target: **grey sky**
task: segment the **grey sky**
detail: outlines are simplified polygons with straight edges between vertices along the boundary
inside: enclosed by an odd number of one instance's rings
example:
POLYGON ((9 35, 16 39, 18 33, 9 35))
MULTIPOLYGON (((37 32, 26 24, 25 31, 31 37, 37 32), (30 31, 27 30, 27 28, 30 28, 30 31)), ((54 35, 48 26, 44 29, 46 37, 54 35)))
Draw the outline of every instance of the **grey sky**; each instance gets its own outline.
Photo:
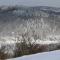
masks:
POLYGON ((3 5, 20 5, 33 6, 49 6, 60 7, 60 0, 0 0, 0 6, 3 5))

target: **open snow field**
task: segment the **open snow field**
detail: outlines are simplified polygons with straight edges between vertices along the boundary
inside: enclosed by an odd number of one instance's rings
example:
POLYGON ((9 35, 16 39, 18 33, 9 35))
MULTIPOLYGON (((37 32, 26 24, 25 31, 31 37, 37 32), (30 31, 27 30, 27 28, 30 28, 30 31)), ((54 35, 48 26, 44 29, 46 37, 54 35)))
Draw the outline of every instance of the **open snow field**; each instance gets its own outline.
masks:
POLYGON ((60 50, 56 50, 56 51, 47 52, 41 53, 30 55, 26 56, 28 55, 21 57, 10 59, 6 59, 9 60, 60 60, 60 50))

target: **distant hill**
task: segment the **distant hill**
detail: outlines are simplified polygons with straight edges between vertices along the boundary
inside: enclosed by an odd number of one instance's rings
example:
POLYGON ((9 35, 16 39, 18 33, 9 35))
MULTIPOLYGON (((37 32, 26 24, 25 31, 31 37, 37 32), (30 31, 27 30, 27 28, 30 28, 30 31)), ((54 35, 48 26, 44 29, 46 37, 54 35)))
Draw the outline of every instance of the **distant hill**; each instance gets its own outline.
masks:
MULTIPOLYGON (((27 21, 29 19, 33 19, 31 20, 37 19, 41 20, 39 19, 43 18, 43 20, 47 23, 51 25, 52 28, 53 24, 55 19, 55 22, 56 26, 59 26, 57 27, 59 32, 60 27, 59 29, 60 25, 60 8, 55 7, 41 6, 32 7, 20 6, 1 6, 0 9, 0 32, 2 33, 3 32, 8 33, 6 32, 16 31, 16 26, 18 26, 23 23, 23 21, 27 21)), ((26 22, 24 22, 24 23, 25 23, 26 22)), ((17 27, 17 29, 18 29, 18 28, 17 27)))

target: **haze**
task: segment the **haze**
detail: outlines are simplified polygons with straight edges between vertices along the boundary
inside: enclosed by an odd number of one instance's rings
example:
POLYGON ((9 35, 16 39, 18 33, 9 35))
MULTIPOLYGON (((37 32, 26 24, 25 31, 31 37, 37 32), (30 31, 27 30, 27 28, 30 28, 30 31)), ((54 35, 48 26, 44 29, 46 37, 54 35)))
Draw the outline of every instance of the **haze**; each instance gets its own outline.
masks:
POLYGON ((51 6, 56 7, 60 7, 60 0, 0 0, 0 6, 5 5, 19 5, 32 6, 51 6))

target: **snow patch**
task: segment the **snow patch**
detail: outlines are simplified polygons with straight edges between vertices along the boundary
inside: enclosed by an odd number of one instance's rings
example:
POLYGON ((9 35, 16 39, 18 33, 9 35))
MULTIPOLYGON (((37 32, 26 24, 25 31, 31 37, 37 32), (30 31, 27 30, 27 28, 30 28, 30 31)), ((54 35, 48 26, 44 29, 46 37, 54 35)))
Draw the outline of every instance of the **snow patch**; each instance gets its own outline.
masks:
POLYGON ((55 50, 57 51, 47 52, 41 53, 30 55, 28 55, 21 57, 10 59, 6 59, 9 60, 60 60, 60 50, 55 50))

